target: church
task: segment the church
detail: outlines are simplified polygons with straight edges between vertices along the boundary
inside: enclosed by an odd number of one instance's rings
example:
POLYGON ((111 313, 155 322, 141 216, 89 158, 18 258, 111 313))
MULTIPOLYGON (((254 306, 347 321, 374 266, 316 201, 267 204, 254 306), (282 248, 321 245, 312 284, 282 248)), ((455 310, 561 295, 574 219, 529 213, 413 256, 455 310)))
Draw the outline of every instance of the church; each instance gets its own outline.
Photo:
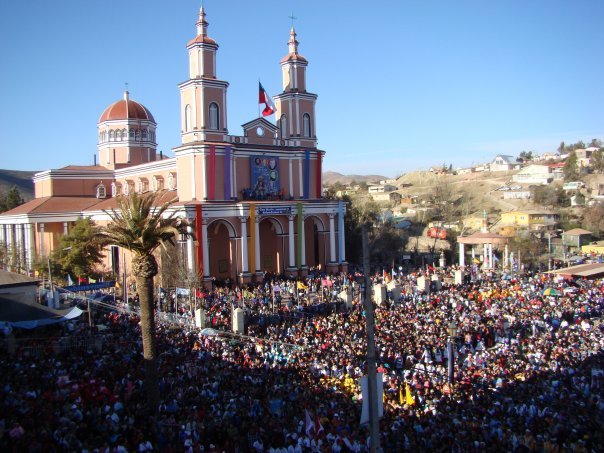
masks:
MULTIPOLYGON (((173 148, 174 157, 168 157, 157 151, 155 119, 149 109, 125 92, 122 99, 109 105, 98 119, 98 158, 92 166, 71 165, 34 174, 35 199, 0 215, 0 244, 17 257, 20 270, 30 273, 35 259, 47 257, 58 245, 60 236, 68 234, 75 221, 86 216, 101 225, 110 221, 106 211, 116 208, 116 197, 164 190, 168 198, 176 200, 171 208, 178 216, 188 219, 193 234, 179 249, 188 272, 194 273, 208 283, 213 279, 228 279, 244 283, 261 279, 265 272, 284 273, 293 277, 306 275, 310 267, 320 266, 328 272, 346 271, 344 225, 345 203, 322 198, 322 162, 325 152, 317 147, 315 116, 316 95, 306 90, 307 59, 298 52, 297 34, 293 26, 290 30, 287 53, 280 61, 284 89, 273 99, 266 99, 267 110, 275 109, 276 125, 259 116, 242 125, 243 135, 229 134, 227 108, 228 81, 219 79, 216 62, 218 43, 209 36, 205 10, 201 7, 196 24, 196 34, 187 44, 189 77, 179 85, 181 104, 181 144, 173 148)), ((122 260, 130 261, 128 253, 111 246, 106 252, 103 266, 118 274, 122 260)), ((265 93, 260 86, 260 101, 265 93)))

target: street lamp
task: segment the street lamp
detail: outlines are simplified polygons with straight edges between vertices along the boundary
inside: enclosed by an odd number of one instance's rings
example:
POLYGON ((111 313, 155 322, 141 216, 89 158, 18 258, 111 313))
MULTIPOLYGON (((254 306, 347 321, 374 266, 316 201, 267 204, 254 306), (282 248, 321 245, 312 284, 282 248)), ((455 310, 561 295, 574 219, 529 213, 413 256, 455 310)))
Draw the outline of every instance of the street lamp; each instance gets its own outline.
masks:
POLYGON ((447 329, 449 335, 447 343, 448 363, 448 380, 449 384, 452 384, 454 380, 454 349, 453 351, 454 344, 454 340, 457 335, 458 328, 457 324, 453 321, 451 321, 448 326, 447 329))

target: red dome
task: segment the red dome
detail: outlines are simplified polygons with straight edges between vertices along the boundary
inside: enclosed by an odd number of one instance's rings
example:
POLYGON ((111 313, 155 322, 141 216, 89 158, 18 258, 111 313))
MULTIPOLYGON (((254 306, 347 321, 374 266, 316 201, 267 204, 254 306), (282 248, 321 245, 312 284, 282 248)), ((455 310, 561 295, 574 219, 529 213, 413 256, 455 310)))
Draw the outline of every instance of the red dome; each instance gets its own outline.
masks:
POLYGON ((130 119, 147 120, 155 123, 154 117, 146 107, 139 103, 128 98, 127 91, 124 96, 125 98, 114 103, 105 109, 98 122, 100 123, 105 121, 118 120, 126 120, 130 119))

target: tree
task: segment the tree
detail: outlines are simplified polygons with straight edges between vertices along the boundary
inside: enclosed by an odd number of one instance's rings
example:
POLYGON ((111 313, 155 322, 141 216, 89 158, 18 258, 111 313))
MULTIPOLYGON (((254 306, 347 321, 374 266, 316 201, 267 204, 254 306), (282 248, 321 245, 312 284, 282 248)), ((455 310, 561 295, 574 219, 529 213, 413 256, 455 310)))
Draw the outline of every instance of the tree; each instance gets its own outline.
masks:
POLYGON ((105 211, 112 220, 102 233, 106 243, 128 249, 132 254, 132 273, 135 278, 140 305, 140 321, 143 344, 143 355, 145 366, 145 385, 147 396, 147 408, 151 415, 157 413, 159 402, 159 394, 155 329, 153 290, 154 277, 158 274, 158 265, 154 253, 158 247, 164 248, 169 244, 174 245, 176 237, 180 235, 188 236, 186 221, 175 217, 173 212, 168 214, 168 208, 175 199, 160 203, 163 192, 157 192, 142 196, 135 193, 127 197, 119 197, 117 210, 105 211))
POLYGON ((8 211, 24 203, 24 201, 17 187, 14 186, 5 194, 0 195, 0 212, 8 211))
POLYGON ((523 162, 527 162, 532 160, 533 158, 533 152, 531 151, 522 151, 519 156, 519 159, 523 162))
POLYGON ((560 154, 563 154, 565 152, 566 148, 565 142, 563 141, 562 141, 559 146, 557 150, 560 154))
POLYGON ((564 170, 564 177, 566 181, 576 181, 579 176, 578 163, 578 159, 575 151, 573 149, 569 154, 565 162, 564 170))
POLYGON ((592 167, 594 172, 599 173, 600 173, 604 172, 604 159, 603 152, 604 148, 600 148, 599 150, 595 151, 591 154, 590 162, 591 166, 592 167))
POLYGON ((592 147, 601 148, 603 144, 602 145, 602 140, 594 138, 595 139, 592 139, 589 145, 589 147, 592 147))
POLYGON ((102 255, 103 241, 101 234, 101 229, 95 222, 88 218, 78 219, 68 235, 61 237, 58 247, 53 252, 52 259, 60 263, 63 273, 75 276, 97 276, 97 266, 102 263, 103 253, 102 255))
POLYGON ((532 195, 534 203, 545 206, 557 207, 568 206, 569 202, 568 194, 560 187, 556 187, 549 185, 540 185, 532 188, 532 195))
POLYGON ((602 238, 604 235, 604 204, 598 204, 593 206, 586 208, 584 212, 583 223, 584 227, 588 230, 592 232, 596 237, 602 238))

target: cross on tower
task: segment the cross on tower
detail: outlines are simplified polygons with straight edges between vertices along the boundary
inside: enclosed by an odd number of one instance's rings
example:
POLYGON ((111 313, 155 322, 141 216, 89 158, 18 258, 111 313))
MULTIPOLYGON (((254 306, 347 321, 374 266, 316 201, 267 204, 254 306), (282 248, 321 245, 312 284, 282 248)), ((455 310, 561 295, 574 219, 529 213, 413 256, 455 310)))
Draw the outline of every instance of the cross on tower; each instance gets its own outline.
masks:
POLYGON ((295 20, 298 18, 293 15, 293 10, 289 16, 287 16, 291 19, 292 25, 292 29, 294 26, 294 20, 295 20))

